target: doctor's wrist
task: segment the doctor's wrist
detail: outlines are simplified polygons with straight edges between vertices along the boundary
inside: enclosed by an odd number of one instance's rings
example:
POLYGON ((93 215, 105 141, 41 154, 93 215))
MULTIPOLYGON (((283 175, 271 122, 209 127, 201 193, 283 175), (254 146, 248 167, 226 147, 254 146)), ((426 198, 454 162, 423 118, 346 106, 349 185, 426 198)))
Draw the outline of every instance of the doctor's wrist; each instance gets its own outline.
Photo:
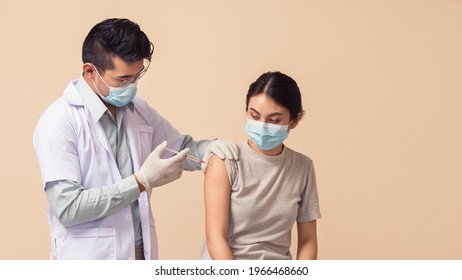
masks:
POLYGON ((142 183, 140 181, 137 175, 138 174, 134 174, 134 177, 138 185, 140 192, 140 193, 146 190, 146 189, 142 183))

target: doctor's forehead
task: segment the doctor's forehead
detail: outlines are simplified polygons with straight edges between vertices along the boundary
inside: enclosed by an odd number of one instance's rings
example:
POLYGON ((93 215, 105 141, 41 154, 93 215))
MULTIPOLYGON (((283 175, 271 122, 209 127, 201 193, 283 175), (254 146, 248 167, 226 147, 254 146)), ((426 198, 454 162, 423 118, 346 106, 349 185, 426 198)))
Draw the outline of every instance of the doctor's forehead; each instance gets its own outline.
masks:
POLYGON ((114 68, 112 69, 108 69, 108 71, 117 72, 117 74, 126 75, 134 75, 141 71, 143 69, 144 65, 144 60, 140 60, 136 62, 132 63, 127 63, 123 60, 120 58, 116 56, 117 57, 113 57, 113 62, 114 68))

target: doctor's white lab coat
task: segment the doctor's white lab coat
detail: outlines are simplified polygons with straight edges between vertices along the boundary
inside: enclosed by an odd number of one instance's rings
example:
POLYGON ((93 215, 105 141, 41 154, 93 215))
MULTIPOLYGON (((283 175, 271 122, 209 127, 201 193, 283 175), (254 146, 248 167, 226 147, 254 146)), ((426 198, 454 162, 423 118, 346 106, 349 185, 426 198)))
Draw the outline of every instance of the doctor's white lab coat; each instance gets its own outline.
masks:
MULTIPOLYGON (((110 185, 122 180, 115 160, 105 134, 100 123, 95 121, 84 103, 75 86, 76 81, 72 81, 66 88, 63 96, 54 102, 42 115, 38 123, 34 136, 34 144, 40 165, 43 188, 47 182, 65 179, 75 181, 86 189, 110 185)), ((135 255, 134 241, 134 232, 130 205, 109 216, 90 222, 67 227, 61 224, 48 206, 48 216, 51 238, 51 259, 133 259, 135 255)), ((142 99, 136 97, 133 101, 135 110, 126 110, 124 121, 133 163, 134 171, 138 170, 144 161, 154 148, 165 140, 169 143, 170 147, 179 148, 184 138, 171 124, 162 117, 142 99)), ((143 238, 145 259, 158 259, 155 222, 151 209, 149 197, 144 192, 138 197, 143 238)))

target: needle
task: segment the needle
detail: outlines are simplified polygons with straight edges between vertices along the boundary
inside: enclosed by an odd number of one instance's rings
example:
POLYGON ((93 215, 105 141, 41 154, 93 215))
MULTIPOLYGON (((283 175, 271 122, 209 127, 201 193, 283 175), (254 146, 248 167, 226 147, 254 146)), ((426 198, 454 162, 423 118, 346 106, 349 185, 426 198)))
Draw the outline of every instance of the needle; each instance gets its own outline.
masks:
MULTIPOLYGON (((199 158, 192 156, 188 154, 187 154, 186 158, 193 161, 201 163, 205 163, 205 161, 199 159, 199 158)), ((178 154, 179 152, 170 148, 165 148, 166 150, 171 152, 175 154, 178 154)))

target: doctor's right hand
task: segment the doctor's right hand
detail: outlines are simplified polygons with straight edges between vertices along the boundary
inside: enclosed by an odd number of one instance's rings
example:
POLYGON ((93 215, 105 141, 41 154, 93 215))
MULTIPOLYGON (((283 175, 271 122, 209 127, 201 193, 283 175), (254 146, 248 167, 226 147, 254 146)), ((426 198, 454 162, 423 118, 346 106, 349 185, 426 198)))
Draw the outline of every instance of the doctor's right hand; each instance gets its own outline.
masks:
POLYGON ((145 188, 147 193, 150 193, 151 189, 171 182, 181 177, 185 164, 185 160, 190 148, 186 148, 172 157, 165 159, 160 158, 160 156, 166 147, 168 142, 164 141, 154 149, 144 162, 139 171, 135 173, 141 183, 145 188))

